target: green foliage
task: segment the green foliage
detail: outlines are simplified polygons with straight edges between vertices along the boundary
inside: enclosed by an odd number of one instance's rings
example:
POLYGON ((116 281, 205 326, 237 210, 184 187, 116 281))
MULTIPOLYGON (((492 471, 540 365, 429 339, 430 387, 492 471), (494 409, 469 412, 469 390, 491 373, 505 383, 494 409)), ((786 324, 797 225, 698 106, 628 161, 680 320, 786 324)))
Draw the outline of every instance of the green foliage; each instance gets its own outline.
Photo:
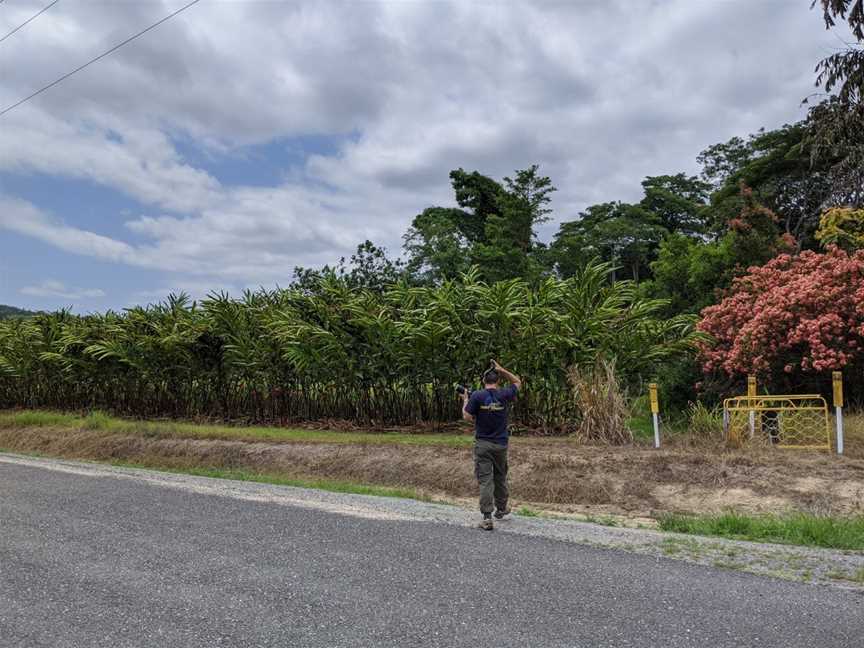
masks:
POLYGON ((451 171, 450 176, 459 208, 429 207, 414 219, 404 238, 408 271, 422 283, 436 283, 456 279, 473 265, 478 265, 482 280, 493 281, 521 278, 537 281, 543 273, 543 246, 536 241, 536 226, 548 220, 550 194, 556 190, 548 177, 541 176, 537 164, 526 169, 517 171, 514 178, 505 177, 503 185, 477 172, 468 173, 461 169, 451 171))
POLYGON ((695 436, 720 439, 723 434, 723 418, 722 411, 719 405, 712 407, 708 407, 700 401, 695 403, 690 403, 687 409, 687 428, 689 433, 695 436))
POLYGON ((527 517, 539 517, 539 512, 526 506, 521 506, 515 513, 520 516, 527 517))
POLYGON ((0 304, 0 320, 6 319, 36 316, 36 313, 34 312, 14 307, 0 304))
POLYGON ((813 237, 823 206, 831 197, 830 163, 826 160, 815 164, 805 142, 809 130, 804 122, 771 131, 760 131, 743 144, 739 137, 723 145, 716 145, 701 155, 709 170, 722 169, 722 182, 712 196, 707 213, 711 220, 712 231, 719 236, 726 231, 729 222, 738 217, 748 203, 740 188, 746 187, 750 193, 750 201, 769 210, 777 217, 774 226, 774 236, 790 235, 801 248, 814 245, 813 237))
POLYGON ((736 265, 732 257, 733 241, 726 239, 714 243, 704 242, 679 234, 672 234, 661 242, 656 260, 650 264, 653 277, 644 284, 643 289, 649 295, 668 300, 667 313, 698 312, 715 301, 716 288, 732 283, 730 273, 736 265))
POLYGON ((822 216, 819 228, 816 233, 816 237, 823 246, 836 245, 850 252, 864 248, 864 209, 838 208, 828 209, 822 216))
POLYGON ((304 290, 313 290, 324 277, 337 277, 353 288, 366 289, 380 292, 388 285, 396 282, 405 276, 406 268, 401 260, 390 261, 385 251, 368 240, 358 246, 348 263, 343 257, 335 268, 325 266, 319 270, 297 267, 294 271, 295 278, 294 285, 304 290))
POLYGON ((752 190, 742 184, 737 196, 738 214, 728 222, 726 231, 714 241, 707 241, 676 234, 670 235, 661 243, 657 258, 650 266, 654 277, 643 287, 646 295, 669 300, 668 313, 697 312, 716 302, 718 295, 732 284, 733 279, 745 273, 749 267, 761 265, 783 252, 791 252, 795 248, 789 236, 778 236, 777 216, 757 201, 752 190))
POLYGON ((716 515, 692 516, 673 514, 660 517, 659 526, 663 531, 725 537, 736 539, 857 551, 864 549, 864 516, 845 518, 798 513, 782 516, 767 515, 763 516, 753 516, 730 512, 716 515))
POLYGON ((692 237, 704 234, 706 230, 705 209, 711 187, 709 183, 694 177, 680 173, 676 175, 649 176, 642 183, 645 194, 638 206, 651 213, 668 234, 682 234, 692 237))
MULTIPOLYGON (((816 85, 823 87, 826 93, 834 93, 838 101, 845 106, 852 106, 864 100, 864 50, 852 46, 844 50, 831 55, 819 62, 816 69, 817 73, 816 85)), ((814 5, 820 1, 823 8, 823 16, 828 29, 834 26, 838 19, 846 22, 860 45, 864 40, 864 2, 858 0, 813 0, 814 5)))
POLYGON ((647 275, 648 265, 654 251, 665 232, 659 217, 638 205, 617 202, 590 206, 581 214, 578 220, 562 223, 550 247, 550 254, 560 275, 565 277, 572 276, 587 262, 596 258, 624 268, 627 275, 635 281, 647 275))
POLYGON ((569 277, 580 267, 592 259, 601 259, 622 267, 627 276, 638 282, 651 277, 651 264, 656 258, 661 242, 667 237, 680 237, 684 240, 700 240, 706 229, 706 204, 710 185, 702 180, 680 173, 676 175, 646 177, 642 184, 645 194, 638 204, 615 202, 593 205, 581 212, 577 220, 562 223, 551 245, 547 257, 560 276, 569 277))
POLYGON ((408 269, 421 283, 438 283, 456 278, 469 270, 471 258, 471 245, 460 229, 461 210, 439 207, 429 207, 414 219, 411 226, 404 236, 404 246, 409 258, 408 269))
POLYGON ((816 167, 827 168, 826 178, 830 194, 822 206, 840 206, 861 209, 864 205, 864 97, 853 103, 842 102, 838 97, 831 97, 810 108, 806 124, 807 130, 805 142, 812 162, 816 167))
POLYGON ((673 358, 691 352, 694 342, 693 317, 658 318, 663 301, 644 299, 633 282, 609 282, 610 265, 593 263, 568 280, 544 279, 535 288, 522 278, 492 283, 480 281, 476 271, 436 287, 419 287, 400 280, 380 291, 356 288, 345 278, 331 275, 319 278, 312 288, 249 292, 237 301, 216 293, 198 305, 182 295, 172 296, 164 303, 117 313, 79 317, 63 312, 0 323, 0 407, 36 407, 60 409, 97 409, 136 416, 213 417, 259 421, 346 419, 365 424, 410 424, 459 420, 459 403, 452 390, 453 382, 476 379, 492 356, 500 359, 529 381, 515 412, 518 424, 561 430, 579 418, 566 377, 571 367, 592 365, 598 356, 617 360, 623 384, 634 384, 673 358))

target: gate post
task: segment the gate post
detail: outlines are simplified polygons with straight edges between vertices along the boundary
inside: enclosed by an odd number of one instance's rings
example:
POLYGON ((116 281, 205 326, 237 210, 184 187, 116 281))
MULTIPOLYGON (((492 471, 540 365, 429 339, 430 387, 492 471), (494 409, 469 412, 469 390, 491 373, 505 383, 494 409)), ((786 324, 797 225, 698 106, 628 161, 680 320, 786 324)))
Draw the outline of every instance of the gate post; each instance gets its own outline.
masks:
POLYGON ((843 391, 842 372, 838 371, 832 372, 833 392, 833 400, 835 408, 836 440, 837 454, 842 455, 844 451, 844 441, 842 412, 843 404, 843 391))
MULTIPOLYGON (((756 375, 748 375, 747 382, 747 394, 748 398, 755 399, 757 392, 756 375)), ((749 415, 749 431, 751 440, 755 435, 755 410, 750 408, 749 415)), ((752 401, 747 404, 752 407, 754 406, 752 401)))
POLYGON ((658 387, 657 383, 650 383, 649 387, 650 403, 652 415, 654 432, 654 447, 659 449, 660 445, 659 416, 659 410, 658 387))

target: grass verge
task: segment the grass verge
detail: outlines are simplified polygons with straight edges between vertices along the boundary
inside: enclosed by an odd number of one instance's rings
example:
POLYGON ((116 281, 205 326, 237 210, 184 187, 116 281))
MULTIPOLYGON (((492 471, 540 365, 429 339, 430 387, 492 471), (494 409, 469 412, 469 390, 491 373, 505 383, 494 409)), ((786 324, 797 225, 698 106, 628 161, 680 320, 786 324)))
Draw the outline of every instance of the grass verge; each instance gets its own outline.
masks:
POLYGON ((366 433, 267 427, 237 427, 221 425, 205 425, 166 421, 140 421, 119 419, 97 411, 86 416, 46 411, 25 410, 27 411, 0 413, 0 428, 59 427, 78 429, 97 430, 155 438, 186 438, 223 440, 350 444, 410 445, 421 446, 470 447, 473 443, 473 437, 468 435, 444 434, 414 434, 383 432, 379 433, 366 433))
MULTIPOLYGON (((88 460, 88 462, 104 464, 119 467, 145 469, 176 474, 183 474, 221 479, 226 479, 304 488, 333 492, 427 501, 432 501, 432 497, 409 488, 396 488, 365 484, 341 480, 292 478, 245 470, 191 467, 187 468, 170 467, 151 462, 107 461, 88 460)), ((40 458, 51 458, 43 453, 12 451, 0 447, 0 452, 40 458)))
POLYGON ((694 516, 690 515, 670 514, 659 517, 660 530, 698 535, 724 537, 741 540, 858 551, 864 550, 864 516, 846 517, 819 516, 802 513, 754 516, 730 512, 722 514, 694 516))

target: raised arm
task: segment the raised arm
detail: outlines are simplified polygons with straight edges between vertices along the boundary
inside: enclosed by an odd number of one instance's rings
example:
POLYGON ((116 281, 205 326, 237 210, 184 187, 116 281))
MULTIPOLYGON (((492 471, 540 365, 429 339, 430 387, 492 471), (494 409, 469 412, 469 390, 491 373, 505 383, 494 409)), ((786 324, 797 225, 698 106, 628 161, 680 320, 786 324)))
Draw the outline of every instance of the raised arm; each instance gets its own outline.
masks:
POLYGON ((496 361, 492 359, 492 364, 494 368, 498 371, 499 375, 502 376, 514 385, 515 385, 517 389, 521 390, 522 386, 522 381, 520 377, 503 367, 496 361))
POLYGON ((466 410, 469 402, 469 394, 467 390, 462 394, 463 399, 463 403, 462 416, 463 420, 473 422, 476 418, 466 410))

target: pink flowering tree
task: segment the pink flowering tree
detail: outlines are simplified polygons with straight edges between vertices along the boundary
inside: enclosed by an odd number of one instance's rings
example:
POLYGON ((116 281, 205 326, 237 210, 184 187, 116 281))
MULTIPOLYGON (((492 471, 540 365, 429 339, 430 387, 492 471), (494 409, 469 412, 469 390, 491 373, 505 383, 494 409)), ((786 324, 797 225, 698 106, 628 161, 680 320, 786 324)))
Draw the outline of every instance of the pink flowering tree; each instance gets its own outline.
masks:
POLYGON ((762 383, 774 388, 789 389, 805 383, 813 384, 822 381, 831 370, 861 370, 864 366, 864 250, 851 254, 833 246, 825 253, 806 251, 797 255, 781 254, 763 266, 748 268, 748 274, 736 279, 726 296, 720 303, 703 309, 698 327, 714 339, 702 348, 703 369, 706 375, 738 382, 748 374, 756 374, 762 383))

